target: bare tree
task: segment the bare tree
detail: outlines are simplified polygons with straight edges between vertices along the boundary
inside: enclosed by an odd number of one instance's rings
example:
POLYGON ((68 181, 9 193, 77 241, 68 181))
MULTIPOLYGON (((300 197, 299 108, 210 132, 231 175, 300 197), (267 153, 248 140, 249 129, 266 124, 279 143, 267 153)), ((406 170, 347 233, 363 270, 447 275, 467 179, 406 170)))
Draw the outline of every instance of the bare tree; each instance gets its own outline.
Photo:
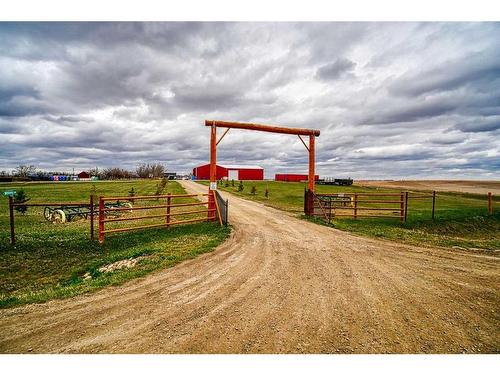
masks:
POLYGON ((94 167, 96 168, 89 169, 88 172, 90 176, 99 176, 99 171, 98 167, 94 167))
POLYGON ((103 170, 102 171, 100 175, 101 180, 102 179, 121 179, 130 178, 133 176, 132 173, 124 169, 116 167, 112 167, 114 168, 107 168, 103 170))
POLYGON ((150 169, 149 164, 141 163, 139 164, 138 164, 136 168, 136 172, 139 178, 149 178, 150 176, 150 169))
POLYGON ((159 178, 164 176, 165 168, 162 164, 158 163, 153 163, 151 164, 147 163, 142 163, 137 165, 136 170, 138 177, 143 178, 159 178))
POLYGON ((164 166, 159 163, 156 163, 152 164, 150 168, 151 168, 150 174, 154 177, 157 178, 162 177, 164 176, 165 168, 164 166))
POLYGON ((33 165, 20 165, 15 168, 15 175, 16 175, 20 177, 26 177, 30 174, 32 174, 36 171, 36 167, 33 165))

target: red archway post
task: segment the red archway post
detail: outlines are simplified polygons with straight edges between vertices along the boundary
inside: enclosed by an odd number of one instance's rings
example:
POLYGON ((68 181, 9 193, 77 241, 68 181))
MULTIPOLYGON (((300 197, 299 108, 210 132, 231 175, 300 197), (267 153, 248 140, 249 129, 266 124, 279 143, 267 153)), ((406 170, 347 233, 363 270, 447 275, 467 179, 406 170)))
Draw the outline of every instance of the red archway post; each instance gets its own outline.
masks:
POLYGON ((210 176, 209 199, 209 209, 215 209, 215 203, 212 191, 217 190, 216 163, 216 145, 220 142, 230 128, 269 132, 276 133, 297 135, 305 146, 309 153, 309 163, 308 188, 305 201, 304 210, 306 215, 313 215, 313 196, 315 185, 315 137, 320 136, 320 131, 314 129, 279 127, 267 125, 248 123, 244 123, 210 120, 205 120, 205 125, 211 127, 210 152, 210 176), (217 142, 216 131, 217 127, 227 128, 226 132, 222 135, 220 140, 217 142), (301 136, 309 136, 309 148, 301 137, 301 136))
POLYGON ((209 211, 208 214, 208 218, 215 218, 215 215, 211 215, 216 211, 210 211, 216 209, 215 202, 214 192, 217 188, 216 159, 216 150, 217 138, 215 122, 213 122, 211 126, 210 151, 210 180, 208 202, 208 207, 209 211))
POLYGON ((308 201, 306 205, 305 214, 310 216, 313 215, 314 207, 314 195, 313 195, 315 187, 315 135, 309 135, 309 167, 308 188, 307 199, 308 201))

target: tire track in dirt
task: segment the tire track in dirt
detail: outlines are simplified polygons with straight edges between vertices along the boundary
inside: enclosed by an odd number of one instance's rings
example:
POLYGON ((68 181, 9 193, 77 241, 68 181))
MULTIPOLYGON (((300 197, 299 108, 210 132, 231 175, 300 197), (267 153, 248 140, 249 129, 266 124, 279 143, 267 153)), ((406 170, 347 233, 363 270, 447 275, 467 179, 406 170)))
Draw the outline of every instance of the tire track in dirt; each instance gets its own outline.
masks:
MULTIPOLYGON (((232 237, 213 252, 117 287, 109 287, 90 295, 0 311, 0 352, 38 352, 189 353, 193 352, 284 353, 476 352, 500 352, 500 277, 498 257, 443 249, 422 248, 361 237, 297 219, 284 212, 223 193, 230 201, 230 221, 234 226, 232 237)), ((205 192, 206 187, 183 180, 184 188, 193 193, 205 192)))

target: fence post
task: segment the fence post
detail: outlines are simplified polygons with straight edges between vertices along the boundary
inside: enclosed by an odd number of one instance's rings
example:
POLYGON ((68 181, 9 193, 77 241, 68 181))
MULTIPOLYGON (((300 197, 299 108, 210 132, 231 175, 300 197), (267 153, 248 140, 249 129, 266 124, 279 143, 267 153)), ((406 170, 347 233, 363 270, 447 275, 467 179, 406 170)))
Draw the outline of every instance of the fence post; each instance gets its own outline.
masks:
POLYGON ((102 196, 100 196, 99 199, 99 215, 98 219, 99 223, 98 230, 99 228, 98 239, 99 237, 99 242, 101 245, 104 241, 104 201, 102 196))
POLYGON ((432 200, 432 220, 434 220, 435 216, 435 211, 436 195, 436 191, 433 191, 432 200))
POLYGON ((328 221, 329 225, 331 223, 332 211, 332 198, 330 195, 329 200, 329 214, 328 221))
POLYGON ((93 241, 94 241, 94 198, 93 194, 90 194, 90 240, 93 241))
POLYGON ((167 202, 166 219, 166 223, 167 229, 170 225, 170 220, 171 212, 170 208, 171 202, 171 193, 167 193, 167 202))
POLYGON ((400 195, 400 222, 404 222, 405 218, 404 205, 404 192, 401 192, 400 195))
POLYGON ((408 221, 407 220, 408 206, 408 198, 409 194, 407 190, 405 193, 405 203, 404 218, 404 222, 408 221))
POLYGON ((9 205, 10 225, 10 241, 11 245, 15 246, 15 237, 14 218, 14 217, 13 197, 9 196, 9 205))
POLYGON ((353 218, 356 219, 357 219, 357 213, 358 199, 358 195, 356 192, 354 195, 354 203, 353 218))
POLYGON ((226 198, 225 207, 225 225, 227 228, 228 222, 228 201, 226 198))
POLYGON ((488 215, 492 215, 493 213, 493 206, 492 193, 490 192, 488 192, 488 215))

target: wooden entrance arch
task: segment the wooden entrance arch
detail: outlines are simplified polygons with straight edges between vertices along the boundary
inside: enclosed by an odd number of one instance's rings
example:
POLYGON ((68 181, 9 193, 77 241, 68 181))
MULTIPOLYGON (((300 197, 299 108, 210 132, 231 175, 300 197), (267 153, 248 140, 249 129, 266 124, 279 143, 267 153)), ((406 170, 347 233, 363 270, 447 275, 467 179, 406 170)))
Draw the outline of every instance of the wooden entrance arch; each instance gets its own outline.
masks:
MULTIPOLYGON (((308 151, 309 155, 308 190, 307 199, 312 199, 312 195, 315 185, 315 137, 320 136, 320 131, 313 129, 299 128, 279 127, 267 125, 248 123, 231 122, 212 120, 205 120, 205 126, 211 127, 210 150, 210 175, 209 198, 209 210, 215 207, 214 195, 210 192, 217 189, 216 164, 216 149, 218 145, 231 128, 238 129, 243 129, 267 132, 285 134, 297 135, 308 151), (227 129, 217 141, 217 127, 227 129), (309 136, 309 145, 307 145, 302 136, 309 136)), ((313 205, 306 202, 305 207, 305 213, 308 215, 312 214, 313 205)))

